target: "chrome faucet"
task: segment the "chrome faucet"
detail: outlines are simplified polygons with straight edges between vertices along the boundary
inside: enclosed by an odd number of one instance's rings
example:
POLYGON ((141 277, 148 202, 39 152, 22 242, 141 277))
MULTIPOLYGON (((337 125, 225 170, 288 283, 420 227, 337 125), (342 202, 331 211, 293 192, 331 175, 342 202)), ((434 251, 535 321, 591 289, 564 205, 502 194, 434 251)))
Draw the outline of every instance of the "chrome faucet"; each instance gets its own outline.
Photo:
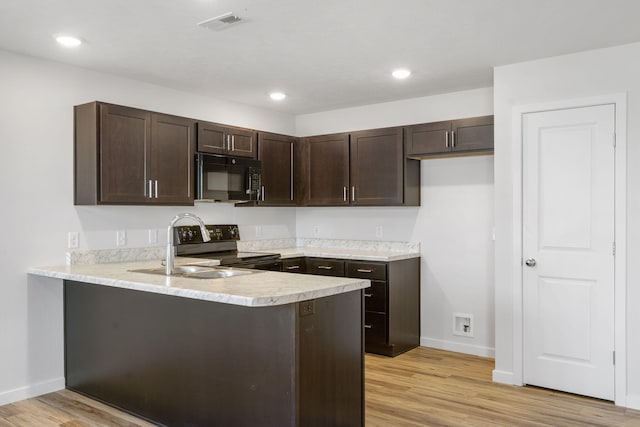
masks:
POLYGON ((188 218, 197 223, 200 227, 203 241, 206 242, 211 240, 210 235, 203 221, 198 216, 188 213, 182 213, 175 216, 168 227, 167 234, 166 264, 166 275, 173 275, 175 253, 173 227, 178 221, 184 218, 188 218))

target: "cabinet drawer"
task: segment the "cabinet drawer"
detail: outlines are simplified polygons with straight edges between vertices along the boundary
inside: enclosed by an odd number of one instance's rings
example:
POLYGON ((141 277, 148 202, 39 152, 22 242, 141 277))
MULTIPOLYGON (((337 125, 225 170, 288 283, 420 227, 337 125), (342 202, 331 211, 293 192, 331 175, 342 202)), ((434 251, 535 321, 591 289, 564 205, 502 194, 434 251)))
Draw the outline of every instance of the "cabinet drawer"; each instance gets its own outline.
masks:
POLYGON ((306 273, 305 263, 305 259, 301 257, 302 258, 296 258, 286 259, 282 260, 282 272, 301 273, 306 273))
POLYGON ((363 289, 364 293, 365 310, 370 311, 386 313, 387 287, 386 282, 381 282, 371 281, 371 287, 363 289))
POLYGON ((372 280, 387 281, 387 263, 359 262, 347 262, 347 271, 346 276, 353 278, 363 278, 372 280))
POLYGON ((387 343, 387 330, 386 323, 387 317, 385 313, 365 312, 365 320, 364 324, 365 332, 365 341, 368 343, 387 343))
POLYGON ((306 262, 307 273, 312 274, 332 276, 343 277, 345 272, 344 265, 344 261, 319 258, 308 258, 306 262))

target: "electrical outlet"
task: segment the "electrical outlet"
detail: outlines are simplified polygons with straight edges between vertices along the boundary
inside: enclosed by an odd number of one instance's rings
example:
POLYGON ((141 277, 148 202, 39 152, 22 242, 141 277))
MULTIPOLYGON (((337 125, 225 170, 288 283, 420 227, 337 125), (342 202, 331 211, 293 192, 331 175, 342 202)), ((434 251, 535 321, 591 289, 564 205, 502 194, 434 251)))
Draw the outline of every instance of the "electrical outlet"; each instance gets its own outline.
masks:
POLYGON ((255 228, 256 238, 262 237, 262 226, 258 225, 255 228))
POLYGON ((158 238, 157 229, 149 229, 148 232, 148 243, 151 244, 156 244, 158 240, 158 238))
POLYGON ((75 249, 79 247, 79 233, 77 232, 69 232, 68 235, 68 248, 71 249, 75 249))
POLYGON ((126 246, 126 231, 122 230, 118 230, 116 234, 116 246, 120 247, 125 246, 126 246))
POLYGON ((306 316, 311 315, 315 313, 315 307, 314 300, 307 300, 309 301, 304 301, 300 303, 299 308, 299 316, 306 316))
POLYGON ((383 237, 383 227, 381 226, 376 226, 375 230, 375 234, 376 238, 380 238, 379 239, 383 237))
POLYGON ((316 225, 316 226, 313 227, 313 236, 315 237, 319 237, 320 233, 320 227, 316 225))

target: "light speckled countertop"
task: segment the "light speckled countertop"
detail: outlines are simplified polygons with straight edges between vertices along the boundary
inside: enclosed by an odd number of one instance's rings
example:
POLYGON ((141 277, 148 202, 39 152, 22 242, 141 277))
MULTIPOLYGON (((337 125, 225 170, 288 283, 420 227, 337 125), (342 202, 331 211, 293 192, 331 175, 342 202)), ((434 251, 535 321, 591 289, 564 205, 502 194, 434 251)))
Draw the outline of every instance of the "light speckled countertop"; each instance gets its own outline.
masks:
POLYGON ((283 259, 298 257, 316 257, 355 260, 388 262, 420 257, 420 252, 414 252, 386 251, 376 250, 337 248, 315 247, 294 247, 290 248, 285 248, 263 249, 258 252, 273 253, 279 253, 283 259))
MULTIPOLYGON (((156 293, 223 303, 255 307, 281 305, 339 294, 370 287, 370 280, 260 271, 254 274, 226 278, 206 279, 198 279, 175 276, 170 277, 159 275, 130 271, 130 270, 160 267, 160 262, 156 260, 125 263, 91 264, 81 264, 47 267, 36 267, 28 270, 29 274, 61 279, 156 293)), ((202 264, 202 259, 189 259, 178 257, 176 264, 187 264, 193 262, 202 264)))

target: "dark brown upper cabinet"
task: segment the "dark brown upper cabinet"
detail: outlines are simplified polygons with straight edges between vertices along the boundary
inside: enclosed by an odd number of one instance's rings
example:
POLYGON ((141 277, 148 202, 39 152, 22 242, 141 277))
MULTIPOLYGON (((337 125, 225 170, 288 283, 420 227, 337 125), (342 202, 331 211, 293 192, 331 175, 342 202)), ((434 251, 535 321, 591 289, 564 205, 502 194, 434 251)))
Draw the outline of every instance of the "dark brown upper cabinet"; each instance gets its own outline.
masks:
POLYGON ((304 189, 303 204, 309 206, 332 206, 349 205, 350 196, 349 189, 349 133, 317 136, 304 138, 303 146, 304 152, 302 159, 301 185, 304 189))
POLYGON ((311 206, 342 206, 346 205, 367 206, 420 205, 420 165, 418 161, 405 158, 402 128, 387 128, 357 132, 303 138, 302 175, 303 200, 302 205, 311 206))
POLYGON ((251 158, 255 159, 257 155, 256 143, 257 139, 257 132, 252 130, 232 127, 219 124, 202 121, 197 121, 197 151, 201 152, 251 158))
POLYGON ((297 138, 288 136, 269 133, 258 132, 258 158, 262 164, 262 185, 259 204, 273 206, 296 206, 295 187, 295 177, 296 170, 295 166, 297 138))
POLYGON ((402 128, 387 128, 389 129, 370 130, 351 133, 350 150, 350 158, 351 162, 350 173, 351 188, 350 195, 352 205, 403 205, 403 169, 404 157, 402 128))
POLYGON ((493 129, 493 116, 484 116, 471 118, 415 125, 405 127, 405 138, 407 145, 407 156, 411 158, 430 158, 493 153, 494 142, 493 129))
POLYGON ((97 102, 93 102, 74 107, 74 204, 79 205, 106 204, 128 204, 193 205, 193 158, 195 147, 195 129, 193 120, 185 118, 161 114, 133 108, 97 102))

